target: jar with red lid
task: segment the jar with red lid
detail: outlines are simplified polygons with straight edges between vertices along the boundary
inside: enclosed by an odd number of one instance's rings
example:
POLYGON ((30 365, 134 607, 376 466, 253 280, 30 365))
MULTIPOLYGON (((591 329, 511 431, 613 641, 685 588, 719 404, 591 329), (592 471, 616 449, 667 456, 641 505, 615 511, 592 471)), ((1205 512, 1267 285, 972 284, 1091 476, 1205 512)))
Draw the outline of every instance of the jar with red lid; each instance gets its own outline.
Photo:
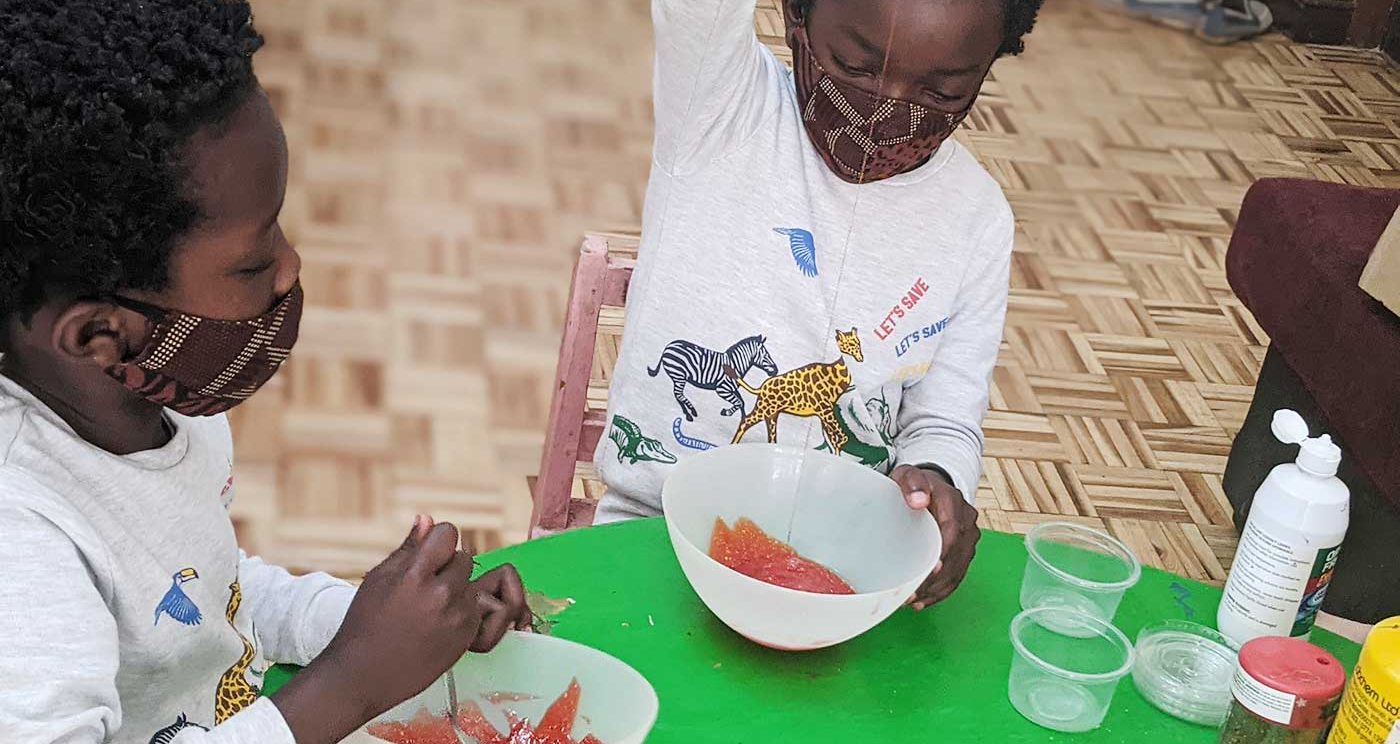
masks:
POLYGON ((1236 674, 1232 686, 1234 701, 1222 732, 1221 744, 1319 744, 1336 714, 1346 677, 1344 666, 1327 651, 1298 638, 1264 637, 1249 642, 1240 649, 1236 674))

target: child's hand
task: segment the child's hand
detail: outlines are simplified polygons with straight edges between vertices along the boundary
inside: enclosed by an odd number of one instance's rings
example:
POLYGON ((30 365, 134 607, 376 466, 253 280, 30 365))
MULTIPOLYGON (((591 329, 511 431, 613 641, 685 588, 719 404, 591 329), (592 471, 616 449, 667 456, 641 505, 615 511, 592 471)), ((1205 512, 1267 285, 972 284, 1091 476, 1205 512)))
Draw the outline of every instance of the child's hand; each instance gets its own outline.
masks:
POLYGON ((471 582, 474 563, 471 553, 458 549, 459 533, 455 526, 420 517, 403 544, 366 575, 338 633, 324 653, 273 697, 299 743, 335 741, 431 684, 469 650, 485 652, 497 645, 509 629, 528 623, 529 613, 520 579, 512 566, 501 567, 471 582))
POLYGON ((942 534, 942 555, 933 572, 917 591, 912 600, 913 608, 920 611, 947 598, 960 584, 966 575, 981 535, 977 525, 978 511, 964 500, 963 495, 938 472, 909 466, 897 467, 891 477, 899 484, 910 507, 914 509, 927 509, 933 514, 942 534))

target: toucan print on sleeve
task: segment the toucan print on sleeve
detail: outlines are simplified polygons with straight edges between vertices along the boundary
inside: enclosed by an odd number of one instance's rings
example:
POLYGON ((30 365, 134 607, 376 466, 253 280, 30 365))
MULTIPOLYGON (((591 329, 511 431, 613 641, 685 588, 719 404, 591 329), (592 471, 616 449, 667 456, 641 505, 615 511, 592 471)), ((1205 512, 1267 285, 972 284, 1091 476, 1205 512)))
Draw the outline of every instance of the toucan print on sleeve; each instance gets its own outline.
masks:
POLYGON ((176 572, 172 577, 171 585, 158 604, 155 610, 153 625, 159 625, 162 616, 166 616, 183 625, 196 626, 202 622, 202 614, 198 607, 185 591, 182 586, 199 578, 197 571, 190 566, 176 572))

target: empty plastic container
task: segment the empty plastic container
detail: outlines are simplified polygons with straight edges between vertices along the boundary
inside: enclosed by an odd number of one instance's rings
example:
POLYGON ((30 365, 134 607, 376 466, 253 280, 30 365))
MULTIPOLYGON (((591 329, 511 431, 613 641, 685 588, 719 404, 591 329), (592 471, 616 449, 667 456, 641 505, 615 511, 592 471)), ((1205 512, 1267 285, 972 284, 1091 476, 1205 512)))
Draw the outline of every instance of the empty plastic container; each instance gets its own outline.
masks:
POLYGON ((1107 622, 1112 620, 1126 591, 1137 583, 1141 575, 1141 565, 1137 558, 1123 543, 1100 531, 1070 523, 1052 521, 1030 530, 1026 538, 1028 557, 1020 594, 1022 610, 1044 607, 1073 608, 1107 622))
POLYGON ((1134 656, 1133 648, 1124 634, 1109 623, 1074 609, 1054 607, 1042 607, 1025 611, 1014 618, 1010 630, 1013 653, 1008 689, 1011 702, 1017 711, 1034 723, 1052 730, 1071 733, 1093 730, 1101 725, 1120 680, 1131 671, 1134 656), (1055 629, 1069 629, 1073 634, 1067 635, 1055 629))
POLYGON ((758 644, 781 650, 811 650, 839 644, 872 629, 904 604, 931 572, 941 553, 941 535, 929 512, 909 508, 895 482, 866 467, 829 454, 777 445, 743 444, 691 456, 673 470, 663 486, 663 509, 675 554, 689 582, 704 603, 725 625, 758 644), (732 525, 746 516, 769 535, 790 544, 802 555, 835 571, 856 590, 856 595, 822 595, 792 590, 759 581, 730 569, 708 556, 716 517, 732 525))
POLYGON ((1224 723, 1232 701, 1231 684, 1237 665, 1238 649, 1218 631, 1196 623, 1180 620, 1166 620, 1149 625, 1140 631, 1135 649, 1135 663, 1132 673, 1135 684, 1140 693, 1157 708, 1182 720, 1217 728, 1224 723))

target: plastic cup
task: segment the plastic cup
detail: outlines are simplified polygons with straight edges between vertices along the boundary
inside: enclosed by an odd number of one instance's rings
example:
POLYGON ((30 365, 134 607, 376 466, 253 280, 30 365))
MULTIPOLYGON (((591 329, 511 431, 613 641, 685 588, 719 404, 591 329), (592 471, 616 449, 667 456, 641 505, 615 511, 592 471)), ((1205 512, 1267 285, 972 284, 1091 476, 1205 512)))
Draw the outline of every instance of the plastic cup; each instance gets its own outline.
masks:
POLYGON ((1009 632, 1014 650, 1008 687, 1010 700, 1019 713, 1037 725, 1057 731, 1070 733, 1089 731, 1100 727, 1120 681, 1132 669, 1134 653, 1128 638, 1113 625, 1077 610, 1057 607, 1042 607, 1024 611, 1013 619, 1009 632), (1058 632, 1054 628, 1071 628, 1072 636, 1058 632))
POLYGON ((941 537, 933 517, 925 510, 910 510, 895 482, 866 467, 829 454, 778 445, 744 444, 709 451, 685 460, 668 477, 663 488, 663 509, 673 549, 689 583, 711 612, 732 629, 756 643, 779 650, 802 651, 834 646, 870 630, 903 606, 936 565, 941 552, 941 537), (797 591, 762 582, 730 569, 709 556, 709 546, 717 516, 732 525, 740 518, 752 519, 764 532, 791 545, 802 555, 834 570, 856 590, 855 595, 826 595, 797 591))
POLYGON ((1231 685, 1237 666, 1238 648, 1218 631, 1196 623, 1179 620, 1166 620, 1149 625, 1140 631, 1135 648, 1136 661, 1132 674, 1135 685, 1144 698, 1161 710, 1177 718, 1202 725, 1218 728, 1225 722, 1233 700, 1231 685))
MULTIPOLYGON (((1020 601, 1023 610, 1045 607, 1074 609, 1106 622, 1111 622, 1126 591, 1138 582, 1142 567, 1136 556, 1120 541, 1100 531, 1070 523, 1052 522, 1035 527, 1026 537, 1028 558, 1021 588, 1020 601)), ((1071 633, 1080 626, 1060 630, 1071 633)))

